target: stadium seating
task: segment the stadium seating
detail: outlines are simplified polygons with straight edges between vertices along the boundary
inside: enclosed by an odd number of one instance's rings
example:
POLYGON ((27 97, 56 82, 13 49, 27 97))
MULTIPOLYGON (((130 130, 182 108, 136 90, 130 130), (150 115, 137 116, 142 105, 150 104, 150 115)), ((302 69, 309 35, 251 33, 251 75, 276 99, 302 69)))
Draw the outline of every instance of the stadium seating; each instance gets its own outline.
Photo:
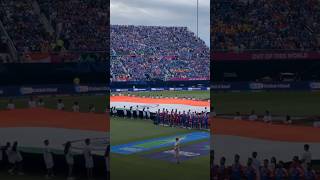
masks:
POLYGON ((108 3, 102 0, 69 0, 65 1, 59 0, 55 1, 47 0, 35 0, 29 1, 19 0, 15 1, 7 0, 0 0, 0 19, 9 36, 14 43, 16 48, 19 53, 34 52, 47 52, 67 50, 72 51, 105 51, 108 46, 109 39, 107 35, 108 34, 109 10, 108 3))
POLYGON ((272 0, 268 1, 260 0, 216 0, 212 7, 213 17, 211 23, 214 24, 212 31, 213 38, 212 39, 214 45, 213 48, 217 51, 231 51, 276 50, 287 50, 320 51, 320 38, 319 40, 320 30, 320 2, 317 0, 272 0))
POLYGON ((111 63, 111 69, 112 81, 130 81, 153 80, 164 80, 162 81, 189 79, 209 79, 209 49, 201 39, 196 37, 195 34, 190 31, 185 27, 172 27, 150 26, 138 26, 116 25, 111 25, 111 52, 112 56, 111 63))

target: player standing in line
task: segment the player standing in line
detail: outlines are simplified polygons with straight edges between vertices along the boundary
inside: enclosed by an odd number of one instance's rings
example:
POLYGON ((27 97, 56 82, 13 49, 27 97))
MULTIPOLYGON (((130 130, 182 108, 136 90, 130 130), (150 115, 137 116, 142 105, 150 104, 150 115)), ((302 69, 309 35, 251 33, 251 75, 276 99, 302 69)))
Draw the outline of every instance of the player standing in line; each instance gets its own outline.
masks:
POLYGON ((90 139, 85 139, 85 146, 83 152, 84 157, 85 161, 85 166, 87 170, 87 175, 88 179, 92 179, 93 175, 93 169, 94 165, 92 153, 92 149, 90 143, 91 145, 90 139))
POLYGON ((252 110, 250 116, 249 114, 249 118, 247 118, 251 121, 256 121, 258 118, 258 116, 256 115, 254 110, 252 110))
POLYGON ((234 157, 234 162, 231 167, 231 178, 229 179, 234 180, 241 180, 243 167, 242 166, 240 163, 240 157, 237 153, 234 157))
POLYGON ((248 158, 247 165, 247 166, 244 171, 244 174, 247 180, 256 180, 256 172, 255 167, 254 169, 252 162, 253 164, 253 162, 252 158, 248 158))
POLYGON ((73 174, 74 159, 73 154, 71 148, 71 142, 69 141, 65 144, 64 153, 66 162, 68 166, 68 175, 67 179, 69 180, 73 180, 74 179, 73 174))
POLYGON ((312 156, 311 152, 309 151, 310 147, 309 144, 305 144, 304 147, 304 151, 301 158, 301 161, 303 169, 306 170, 308 166, 306 165, 311 164, 312 156))
POLYGON ((89 107, 89 112, 94 113, 96 110, 95 106, 93 105, 95 104, 90 104, 89 107))
POLYGON ((29 99, 28 103, 28 107, 31 108, 35 108, 36 107, 36 103, 33 97, 31 96, 29 99))
POLYGON ((57 105, 57 109, 60 110, 64 110, 65 107, 63 102, 62 99, 58 99, 57 105))
POLYGON ((291 180, 300 180, 303 176, 303 170, 299 161, 298 155, 297 157, 296 155, 293 159, 291 166, 289 170, 289 175, 291 180))
POLYGON ((307 180, 318 180, 317 173, 316 174, 315 170, 312 169, 312 166, 309 162, 307 165, 307 168, 304 173, 304 179, 307 180))
POLYGON ((151 119, 151 115, 149 107, 147 107, 147 118, 150 119, 151 119))
POLYGON ((274 172, 274 179, 277 180, 282 180, 287 178, 288 177, 288 173, 286 169, 284 167, 284 163, 281 161, 280 161, 277 166, 274 172))
POLYGON ((258 159, 258 157, 257 159, 258 153, 257 152, 253 152, 252 154, 252 158, 253 162, 252 163, 254 168, 255 168, 257 176, 260 177, 260 171, 261 163, 258 159))
POLYGON ((142 111, 143 119, 147 118, 146 117, 146 112, 144 107, 142 111))
POLYGON ((11 174, 13 174, 15 169, 15 164, 12 151, 11 143, 9 142, 7 142, 5 147, 4 150, 7 157, 7 160, 9 164, 9 168, 8 172, 11 174))
POLYGON ((45 104, 42 98, 39 98, 38 103, 37 101, 37 106, 40 107, 44 107, 45 105, 45 104))
POLYGON ((13 99, 9 99, 9 101, 7 105, 7 109, 10 110, 14 110, 15 108, 15 104, 13 103, 13 99))
POLYGON ((178 137, 177 137, 175 141, 174 148, 175 156, 177 164, 180 164, 180 141, 178 137))
POLYGON ((47 172, 46 177, 46 179, 48 179, 54 176, 53 170, 54 164, 53 155, 49 146, 49 140, 45 140, 44 143, 44 147, 45 145, 44 149, 43 156, 46 167, 47 172))
POLYGON ((220 160, 219 167, 217 169, 217 174, 218 180, 224 180, 229 179, 228 169, 225 164, 226 160, 225 156, 224 158, 223 156, 220 160))
POLYGON ((139 118, 140 117, 139 112, 139 108, 137 104, 136 109, 136 118, 139 118))
POLYGON ((80 107, 78 102, 76 101, 75 101, 72 107, 73 112, 79 112, 80 111, 80 107))
POLYGON ((126 118, 127 116, 127 111, 126 106, 124 106, 123 111, 123 117, 126 118))
POLYGON ((133 113, 133 107, 131 105, 130 110, 131 119, 133 119, 133 115, 134 111, 133 113))
POLYGON ((264 163, 260 170, 260 180, 267 180, 271 179, 271 170, 269 168, 269 161, 270 160, 266 159, 265 158, 264 163))
POLYGON ((13 174, 16 169, 18 173, 18 175, 23 175, 24 173, 22 171, 22 163, 23 159, 21 154, 19 150, 18 149, 18 143, 16 140, 13 144, 11 151, 11 153, 10 153, 12 157, 11 156, 12 160, 12 161, 14 165, 14 167, 11 172, 13 174))

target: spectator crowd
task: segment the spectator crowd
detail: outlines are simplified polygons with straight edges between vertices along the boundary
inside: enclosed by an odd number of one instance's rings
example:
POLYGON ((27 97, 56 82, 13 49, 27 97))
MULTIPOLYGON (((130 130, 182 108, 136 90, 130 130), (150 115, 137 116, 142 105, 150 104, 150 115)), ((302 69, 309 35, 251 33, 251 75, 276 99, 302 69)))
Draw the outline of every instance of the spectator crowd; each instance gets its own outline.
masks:
POLYGON ((34 52, 58 52, 67 50, 72 51, 104 51, 108 48, 109 40, 108 34, 109 30, 109 5, 102 0, 59 0, 55 1, 47 0, 30 0, 32 1, 17 0, 13 1, 9 0, 0 0, 0 19, 4 28, 8 33, 19 53, 34 52))
POLYGON ((217 0, 212 6, 211 11, 213 14, 213 18, 211 18, 212 29, 212 41, 214 50, 227 51, 266 50, 278 50, 276 49, 287 50, 320 51, 320 2, 317 0, 234 0, 217 0))
POLYGON ((153 80, 164 80, 162 81, 185 79, 209 79, 209 67, 210 60, 209 48, 204 44, 206 43, 185 27, 172 27, 150 26, 115 25, 111 25, 111 77, 112 81, 130 81, 153 80))

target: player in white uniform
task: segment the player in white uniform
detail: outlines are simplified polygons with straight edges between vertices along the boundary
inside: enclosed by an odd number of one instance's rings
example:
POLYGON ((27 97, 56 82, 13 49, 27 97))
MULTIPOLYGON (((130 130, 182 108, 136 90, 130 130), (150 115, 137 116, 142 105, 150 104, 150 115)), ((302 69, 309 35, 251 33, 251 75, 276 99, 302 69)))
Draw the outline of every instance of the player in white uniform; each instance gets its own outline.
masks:
POLYGON ((143 119, 147 118, 146 117, 146 112, 144 107, 142 112, 143 116, 143 119))
POLYGON ((16 109, 15 108, 15 104, 14 104, 12 99, 10 99, 7 105, 7 109, 10 110, 16 109))
POLYGON ((74 104, 72 108, 73 112, 79 112, 80 111, 80 107, 78 102, 76 102, 78 101, 74 102, 74 104))
POLYGON ((140 115, 139 114, 139 108, 137 104, 136 109, 136 115, 138 119, 140 115))
POLYGON ((125 119, 127 116, 127 110, 125 105, 123 109, 123 115, 125 119))
POLYGON ((256 121, 258 118, 258 116, 256 115, 254 110, 252 110, 250 115, 249 116, 249 120, 252 121, 256 121))
POLYGON ((58 99, 57 105, 57 109, 60 110, 64 110, 65 106, 64 108, 64 102, 63 104, 62 99, 58 99))
POLYGON ((29 108, 35 108, 36 106, 36 101, 32 98, 34 97, 30 97, 28 103, 29 108))
POLYGON ((133 119, 134 113, 133 107, 131 105, 130 110, 131 119, 133 119))
POLYGON ((175 145, 174 143, 174 148, 175 156, 177 164, 180 164, 180 142, 179 138, 176 138, 175 145))
POLYGON ((23 159, 21 154, 18 149, 18 142, 16 142, 18 141, 14 142, 10 152, 9 151, 9 156, 8 156, 10 160, 8 160, 12 162, 10 163, 13 163, 13 168, 9 170, 10 175, 11 174, 14 174, 16 170, 19 175, 23 175, 22 168, 22 163, 23 159))
POLYGON ((95 104, 90 104, 89 107, 89 112, 90 112, 94 113, 96 110, 95 106, 93 105, 95 104))
POLYGON ((148 106, 147 109, 147 118, 150 119, 151 119, 151 114, 148 106))
POLYGON ((269 111, 266 111, 264 117, 263 116, 263 121, 267 123, 272 123, 272 117, 269 111))
POLYGON ((74 179, 73 174, 74 159, 73 154, 71 148, 72 148, 71 146, 71 142, 68 141, 65 145, 64 152, 66 162, 68 166, 68 178, 66 179, 71 180, 73 180, 74 179))
POLYGON ((85 146, 83 150, 83 153, 85 161, 85 166, 87 170, 87 175, 88 179, 91 179, 93 176, 92 172, 93 170, 94 165, 92 153, 92 149, 90 143, 91 145, 90 139, 86 139, 85 142, 85 146))
POLYGON ((46 178, 50 178, 54 176, 53 170, 54 164, 53 155, 51 150, 49 146, 49 140, 45 140, 44 143, 44 147, 43 156, 47 172, 46 177, 46 178))
POLYGON ((45 103, 44 105, 44 102, 42 98, 40 98, 37 103, 37 106, 40 107, 44 107, 45 103))

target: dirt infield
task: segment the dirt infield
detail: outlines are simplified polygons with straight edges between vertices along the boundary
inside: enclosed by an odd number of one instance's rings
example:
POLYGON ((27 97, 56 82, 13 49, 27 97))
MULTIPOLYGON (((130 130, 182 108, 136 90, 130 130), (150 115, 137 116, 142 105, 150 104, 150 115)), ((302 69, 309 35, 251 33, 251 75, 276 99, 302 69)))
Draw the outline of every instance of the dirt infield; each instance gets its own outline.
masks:
POLYGON ((318 128, 303 126, 291 125, 268 124, 261 122, 256 122, 240 120, 231 120, 219 118, 214 118, 211 128, 211 133, 214 135, 228 135, 244 137, 251 138, 266 140, 280 141, 291 142, 307 142, 320 143, 320 129, 318 128))
POLYGON ((210 107, 210 102, 206 101, 201 101, 184 99, 166 98, 162 98, 158 99, 154 98, 133 97, 127 96, 111 96, 110 98, 110 102, 128 102, 139 103, 143 103, 162 104, 178 104, 185 105, 206 107, 210 107))
POLYGON ((107 114, 88 113, 72 112, 62 111, 43 108, 35 108, 33 109, 20 109, 12 110, 0 111, 0 128, 15 127, 39 127, 62 128, 67 129, 88 130, 104 132, 109 132, 110 130, 109 118, 107 114))

